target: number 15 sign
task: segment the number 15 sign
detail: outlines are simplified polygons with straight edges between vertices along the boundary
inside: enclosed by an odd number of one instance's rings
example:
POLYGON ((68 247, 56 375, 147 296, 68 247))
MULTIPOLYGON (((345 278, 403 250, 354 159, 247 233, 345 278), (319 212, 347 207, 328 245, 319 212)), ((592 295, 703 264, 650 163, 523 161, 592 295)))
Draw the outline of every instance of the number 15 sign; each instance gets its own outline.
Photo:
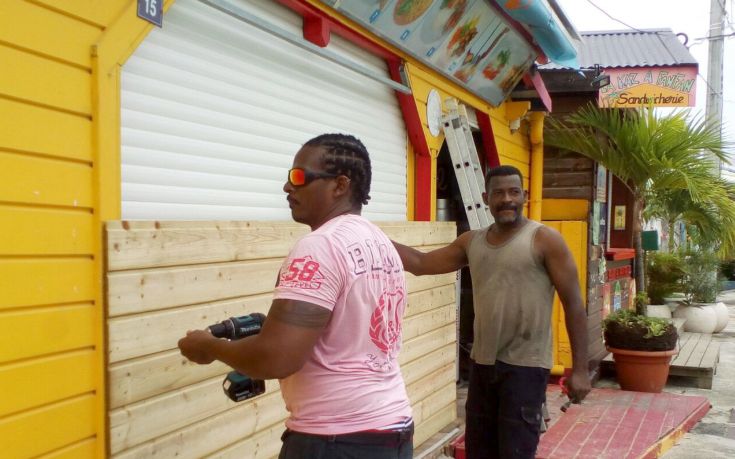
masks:
POLYGON ((137 0, 137 16, 162 28, 163 0, 137 0))

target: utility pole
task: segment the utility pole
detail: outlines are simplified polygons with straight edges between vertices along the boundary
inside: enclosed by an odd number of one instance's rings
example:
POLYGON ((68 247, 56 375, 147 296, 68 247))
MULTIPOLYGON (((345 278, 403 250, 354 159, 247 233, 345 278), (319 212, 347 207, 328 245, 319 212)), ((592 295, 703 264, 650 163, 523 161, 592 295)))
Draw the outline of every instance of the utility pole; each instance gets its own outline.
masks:
MULTIPOLYGON (((723 34, 724 30, 725 8, 725 0, 711 0, 710 11, 710 24, 708 37, 713 37, 708 39, 708 58, 707 81, 708 85, 706 105, 706 117, 709 121, 716 122, 721 126, 722 121, 723 101, 723 77, 724 39, 723 34)), ((719 159, 715 158, 715 163, 716 173, 720 175, 721 164, 719 159)), ((720 136, 722 135, 720 126, 720 136)))

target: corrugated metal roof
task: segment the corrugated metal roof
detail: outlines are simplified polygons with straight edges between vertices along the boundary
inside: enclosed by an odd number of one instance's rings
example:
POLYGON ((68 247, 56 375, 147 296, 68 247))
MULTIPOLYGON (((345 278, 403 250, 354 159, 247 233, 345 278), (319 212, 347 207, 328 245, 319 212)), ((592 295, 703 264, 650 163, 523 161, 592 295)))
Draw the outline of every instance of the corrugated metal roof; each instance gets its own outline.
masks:
MULTIPOLYGON (((582 68, 588 68, 593 67, 597 64, 604 68, 697 65, 697 61, 692 56, 671 29, 644 29, 636 30, 597 31, 580 32, 582 40, 579 47, 579 63, 582 68)), ((539 67, 543 69, 560 69, 564 67, 551 63, 539 67)))

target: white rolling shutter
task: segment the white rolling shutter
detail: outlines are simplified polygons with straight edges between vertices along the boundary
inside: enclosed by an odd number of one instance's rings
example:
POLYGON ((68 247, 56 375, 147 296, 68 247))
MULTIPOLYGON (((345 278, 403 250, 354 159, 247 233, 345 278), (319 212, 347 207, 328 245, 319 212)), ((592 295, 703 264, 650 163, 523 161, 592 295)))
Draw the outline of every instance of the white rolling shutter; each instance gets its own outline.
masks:
MULTIPOLYGON (((165 16, 163 29, 154 29, 125 64, 122 73, 122 219, 290 220, 290 214, 282 188, 295 153, 306 140, 323 133, 338 132, 353 134, 363 141, 371 155, 373 173, 371 200, 362 213, 372 220, 406 220, 406 134, 403 120, 392 88, 349 70, 194 0, 177 0, 165 16)), ((243 1, 232 0, 233 4, 297 35, 302 35, 302 18, 272 1, 243 1)), ((386 63, 334 35, 328 49, 387 77, 386 63)))

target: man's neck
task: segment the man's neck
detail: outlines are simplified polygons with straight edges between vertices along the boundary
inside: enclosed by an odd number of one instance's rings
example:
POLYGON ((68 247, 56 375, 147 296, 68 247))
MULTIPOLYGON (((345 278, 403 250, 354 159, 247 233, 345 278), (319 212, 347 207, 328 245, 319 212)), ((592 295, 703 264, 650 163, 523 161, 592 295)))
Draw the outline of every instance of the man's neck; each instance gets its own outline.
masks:
POLYGON ((501 234, 507 234, 515 232, 526 224, 528 220, 525 216, 521 215, 518 219, 511 223, 503 223, 495 222, 491 227, 494 232, 501 234))
POLYGON ((357 207, 341 207, 329 212, 323 220, 318 223, 311 225, 311 230, 314 231, 323 225, 331 220, 340 216, 349 214, 356 215, 361 215, 361 208, 357 207))

